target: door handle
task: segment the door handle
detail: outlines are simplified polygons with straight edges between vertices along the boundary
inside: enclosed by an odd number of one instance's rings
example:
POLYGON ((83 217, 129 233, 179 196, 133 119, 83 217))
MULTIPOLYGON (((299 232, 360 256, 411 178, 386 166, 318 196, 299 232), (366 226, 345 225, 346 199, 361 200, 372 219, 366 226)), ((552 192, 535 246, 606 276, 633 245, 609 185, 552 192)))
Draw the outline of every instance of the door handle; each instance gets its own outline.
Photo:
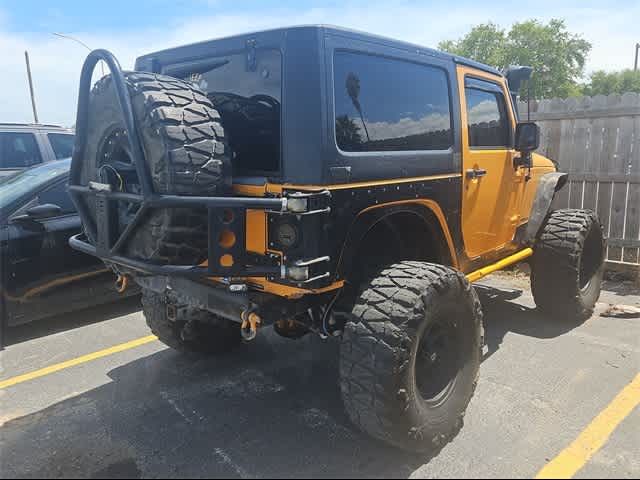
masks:
POLYGON ((480 178, 486 176, 488 172, 487 171, 486 169, 469 169, 466 171, 466 175, 467 179, 471 179, 471 180, 480 178))

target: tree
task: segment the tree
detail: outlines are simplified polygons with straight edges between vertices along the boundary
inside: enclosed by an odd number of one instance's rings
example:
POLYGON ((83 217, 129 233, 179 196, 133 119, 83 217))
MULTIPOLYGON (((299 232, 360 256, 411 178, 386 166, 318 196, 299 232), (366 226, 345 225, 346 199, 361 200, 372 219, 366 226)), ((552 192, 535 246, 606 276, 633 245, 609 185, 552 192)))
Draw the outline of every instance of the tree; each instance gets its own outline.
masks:
POLYGON ((578 80, 583 75, 586 58, 591 49, 591 44, 579 35, 573 34, 567 30, 563 20, 553 19, 545 24, 535 19, 513 24, 508 33, 492 23, 482 24, 475 27, 464 37, 456 41, 446 41, 439 44, 440 49, 503 69, 511 65, 527 65, 535 68, 531 81, 532 96, 539 98, 564 97, 579 94, 580 90, 578 80))
POLYGON ((336 118, 336 136, 338 144, 343 148, 348 147, 349 150, 357 149, 363 142, 359 127, 354 120, 345 115, 343 115, 336 118))
POLYGON ((495 24, 490 22, 486 24, 482 24, 475 27, 464 37, 457 41, 448 40, 439 43, 438 48, 441 50, 480 61, 489 65, 500 67, 505 66, 505 58, 506 34, 504 30, 500 28, 495 24))
POLYGON ((603 95, 618 94, 622 94, 628 92, 633 92, 640 93, 640 71, 626 70, 615 72, 606 72, 601 70, 591 73, 589 82, 584 87, 583 91, 585 95, 594 96, 599 94, 603 95))

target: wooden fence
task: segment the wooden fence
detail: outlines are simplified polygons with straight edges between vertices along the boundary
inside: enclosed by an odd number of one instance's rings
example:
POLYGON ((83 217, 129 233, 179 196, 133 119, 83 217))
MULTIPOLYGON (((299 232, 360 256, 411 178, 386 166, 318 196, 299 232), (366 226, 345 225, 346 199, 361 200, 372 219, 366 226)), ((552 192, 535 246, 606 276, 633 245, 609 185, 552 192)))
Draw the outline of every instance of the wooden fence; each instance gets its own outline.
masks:
MULTIPOLYGON (((531 118, 541 126, 541 144, 538 152, 559 162, 560 170, 569 173, 569 184, 563 189, 556 202, 557 208, 589 208, 597 211, 609 239, 607 257, 609 262, 636 266, 640 265, 640 94, 629 93, 620 95, 544 100, 531 103, 531 118)), ((526 118, 527 106, 521 103, 519 107, 522 119, 526 118)))

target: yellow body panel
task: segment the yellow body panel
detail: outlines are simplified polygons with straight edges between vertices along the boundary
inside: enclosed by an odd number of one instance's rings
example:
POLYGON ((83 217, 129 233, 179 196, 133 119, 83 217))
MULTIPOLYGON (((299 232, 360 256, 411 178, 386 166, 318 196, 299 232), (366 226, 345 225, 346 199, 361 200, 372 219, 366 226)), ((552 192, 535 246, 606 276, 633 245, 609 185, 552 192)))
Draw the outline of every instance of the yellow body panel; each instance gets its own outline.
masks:
MULTIPOLYGON (((541 155, 533 153, 531 175, 530 181, 520 181, 516 183, 518 188, 517 197, 519 200, 517 207, 517 213, 521 219, 521 224, 527 221, 533 204, 536 192, 541 176, 547 173, 557 171, 552 161, 541 155)), ((521 169, 520 172, 526 174, 526 171, 521 169)))
POLYGON ((530 173, 526 168, 514 168, 514 160, 521 154, 512 148, 490 149, 470 149, 467 122, 467 108, 465 92, 465 77, 470 76, 495 83, 501 87, 505 100, 513 129, 516 124, 516 115, 509 100, 510 96, 506 80, 502 77, 469 67, 459 66, 457 71, 461 112, 462 155, 463 175, 467 170, 482 169, 487 171, 486 177, 472 178, 463 177, 462 200, 462 229, 465 251, 469 258, 474 259, 500 250, 512 243, 517 228, 528 221, 540 177, 544 174, 555 170, 553 163, 541 155, 533 154, 533 166, 530 173))
MULTIPOLYGON (((487 171, 486 176, 479 178, 463 178, 462 199, 462 232, 467 255, 472 259, 497 250, 511 242, 520 220, 517 207, 521 188, 516 188, 516 184, 524 181, 524 175, 513 168, 513 160, 517 152, 512 149, 473 149, 469 147, 469 137, 467 125, 467 106, 465 92, 465 77, 470 76, 499 84, 502 88, 505 99, 509 99, 509 93, 503 78, 483 71, 459 65, 457 72, 461 113, 462 155, 463 172, 475 169, 483 169, 487 171)), ((512 125, 515 127, 514 113, 509 110, 512 125)))

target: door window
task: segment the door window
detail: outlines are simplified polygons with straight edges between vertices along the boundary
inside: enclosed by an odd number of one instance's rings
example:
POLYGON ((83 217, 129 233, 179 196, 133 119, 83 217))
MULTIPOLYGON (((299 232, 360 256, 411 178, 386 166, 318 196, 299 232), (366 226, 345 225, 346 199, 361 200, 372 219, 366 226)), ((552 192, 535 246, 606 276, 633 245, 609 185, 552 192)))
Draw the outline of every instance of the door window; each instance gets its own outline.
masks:
POLYGON ((62 159, 71 157, 73 149, 74 143, 74 135, 69 134, 49 133, 47 136, 54 152, 56 159, 62 159))
POLYGON ((76 213, 75 205, 73 203, 67 190, 67 186, 66 182, 59 182, 38 195, 39 205, 48 204, 53 204, 59 206, 62 210, 61 215, 66 215, 76 213))
POLYGON ((38 146, 34 135, 30 133, 10 133, 4 132, 0 134, 0 168, 26 168, 41 163, 42 160, 38 146))
POLYGON ((511 144, 511 127, 505 101, 504 96, 497 85, 485 81, 473 80, 473 86, 467 85, 465 89, 467 108, 467 115, 469 143, 470 148, 509 148, 511 144))

